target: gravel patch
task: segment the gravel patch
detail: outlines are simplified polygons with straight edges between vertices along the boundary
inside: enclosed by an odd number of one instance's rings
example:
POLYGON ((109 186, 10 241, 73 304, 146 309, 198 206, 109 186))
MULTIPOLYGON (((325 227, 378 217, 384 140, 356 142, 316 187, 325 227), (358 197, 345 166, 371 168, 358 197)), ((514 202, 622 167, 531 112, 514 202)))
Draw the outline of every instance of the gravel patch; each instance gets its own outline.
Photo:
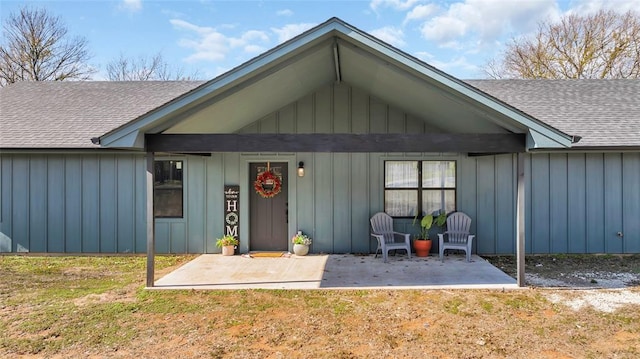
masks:
MULTIPOLYGON (((550 302, 566 306, 575 311, 579 311, 585 308, 591 308, 599 312, 611 313, 628 306, 633 306, 633 310, 637 311, 640 304, 640 255, 533 255, 526 256, 525 267, 525 280, 528 286, 540 288, 560 288, 573 290, 557 290, 541 292, 550 302)), ((511 276, 516 277, 516 263, 515 256, 493 256, 485 258, 491 263, 511 276)))
POLYGON ((593 288, 602 288, 607 289, 633 287, 638 279, 638 275, 630 273, 594 272, 583 272, 578 271, 570 273, 558 273, 555 277, 533 273, 525 273, 525 278, 528 285, 539 287, 563 287, 582 288, 586 287, 593 288))
POLYGON ((626 289, 615 291, 571 291, 570 295, 565 295, 561 293, 553 293, 545 294, 546 298, 553 303, 559 303, 569 307, 575 311, 578 311, 586 307, 591 307, 596 310, 602 312, 611 313, 627 305, 640 305, 640 293, 626 289))
POLYGON ((530 274, 525 272, 525 280, 527 284, 538 287, 566 287, 567 283, 563 281, 549 278, 542 277, 536 274, 530 274))
MULTIPOLYGON (((592 288, 610 289, 619 288, 626 288, 640 286, 640 255, 528 255, 525 261, 525 278, 527 285, 535 287, 592 288)), ((492 264, 514 278, 516 277, 516 263, 515 256, 491 256, 485 258, 492 264)))

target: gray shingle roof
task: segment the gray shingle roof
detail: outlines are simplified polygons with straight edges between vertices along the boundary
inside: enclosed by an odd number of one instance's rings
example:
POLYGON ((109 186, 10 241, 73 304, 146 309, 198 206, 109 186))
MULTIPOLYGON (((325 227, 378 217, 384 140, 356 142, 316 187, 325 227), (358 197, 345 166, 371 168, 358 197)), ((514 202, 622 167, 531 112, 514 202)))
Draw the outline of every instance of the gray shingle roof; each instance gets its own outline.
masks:
POLYGON ((124 124, 193 89, 203 83, 190 81, 106 82, 84 82, 22 82, 13 84, 0 89, 0 148, 97 148, 90 140, 124 124))
MULTIPOLYGON (((116 128, 199 86, 202 82, 172 82, 24 82, 11 85, 0 89, 0 148, 96 148, 89 140, 116 128)), ((583 137, 576 147, 640 146, 640 80, 468 80, 469 84, 566 133, 583 137)))
POLYGON ((579 80, 470 80, 465 82, 568 134, 583 138, 572 147, 599 147, 640 146, 640 80, 614 79, 610 80, 583 79, 579 80))

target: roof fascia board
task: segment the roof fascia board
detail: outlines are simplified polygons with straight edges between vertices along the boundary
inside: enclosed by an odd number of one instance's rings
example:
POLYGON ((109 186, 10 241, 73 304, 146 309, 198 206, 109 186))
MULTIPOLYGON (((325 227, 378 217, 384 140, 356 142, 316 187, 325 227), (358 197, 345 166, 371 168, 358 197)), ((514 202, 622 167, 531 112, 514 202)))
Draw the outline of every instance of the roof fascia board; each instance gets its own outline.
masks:
POLYGON ((565 147, 570 147, 572 142, 572 137, 537 120, 531 117, 526 115, 502 102, 487 95, 483 92, 469 85, 425 64, 418 59, 410 57, 400 50, 394 48, 376 39, 371 36, 356 29, 343 25, 343 27, 344 35, 351 39, 353 44, 361 43, 367 46, 373 50, 383 54, 395 62, 420 74, 436 81, 443 85, 496 111, 549 138, 565 147), (351 31, 344 31, 344 29, 348 29, 351 31))
POLYGON ((560 148, 550 149, 546 148, 536 149, 531 150, 528 152, 535 153, 599 153, 640 153, 640 146, 592 146, 594 147, 583 146, 579 147, 573 146, 569 149, 564 149, 560 148))
MULTIPOLYGON (((124 125, 105 134, 100 137, 100 144, 105 147, 112 147, 117 142, 134 145, 131 141, 123 143, 117 140, 122 137, 144 137, 137 133, 146 126, 158 126, 153 123, 159 121, 184 107, 191 105, 217 92, 221 92, 228 86, 257 71, 266 70, 265 66, 269 64, 276 64, 280 61, 284 61, 286 57, 316 40, 329 35, 339 29, 344 32, 346 27, 340 25, 341 21, 333 18, 324 24, 308 31, 237 67, 204 84, 170 103, 161 107, 149 114, 144 115, 124 125)), ((142 147, 135 145, 136 149, 142 147)))
POLYGON ((2 154, 37 154, 60 155, 66 155, 89 154, 93 155, 100 154, 120 154, 124 155, 139 154, 144 154, 144 152, 128 149, 124 150, 113 148, 101 148, 95 147, 97 148, 0 148, 2 154))
POLYGON ((125 133, 120 137, 116 137, 105 147, 110 148, 129 148, 144 149, 144 133, 139 130, 135 130, 129 133, 125 133))
POLYGON ((567 148, 567 146, 563 146, 562 144, 557 142, 546 136, 532 129, 529 129, 526 140, 526 146, 528 150, 545 148, 546 149, 563 148, 567 148))

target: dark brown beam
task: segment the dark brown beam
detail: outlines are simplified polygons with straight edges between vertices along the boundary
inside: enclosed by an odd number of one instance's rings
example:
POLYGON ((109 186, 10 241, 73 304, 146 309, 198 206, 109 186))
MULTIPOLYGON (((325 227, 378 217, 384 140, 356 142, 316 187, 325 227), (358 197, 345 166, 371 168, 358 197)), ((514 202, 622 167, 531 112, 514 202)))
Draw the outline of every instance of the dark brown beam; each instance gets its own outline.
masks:
POLYGON ((517 179, 516 196, 516 249, 517 271, 517 283, 519 287, 523 287, 526 285, 525 280, 525 213, 526 208, 525 185, 526 168, 525 163, 525 153, 518 153, 516 156, 517 179))
POLYGON ((146 171, 145 175, 146 191, 146 222, 147 252, 147 262, 146 285, 149 288, 154 286, 155 278, 154 271, 155 255, 155 227, 154 204, 154 152, 147 152, 146 161, 146 171))
POLYGON ((150 134, 146 135, 146 152, 171 152, 192 153, 215 152, 445 152, 474 153, 513 153, 525 151, 525 134, 444 134, 440 133, 420 134, 344 134, 339 134, 150 134))

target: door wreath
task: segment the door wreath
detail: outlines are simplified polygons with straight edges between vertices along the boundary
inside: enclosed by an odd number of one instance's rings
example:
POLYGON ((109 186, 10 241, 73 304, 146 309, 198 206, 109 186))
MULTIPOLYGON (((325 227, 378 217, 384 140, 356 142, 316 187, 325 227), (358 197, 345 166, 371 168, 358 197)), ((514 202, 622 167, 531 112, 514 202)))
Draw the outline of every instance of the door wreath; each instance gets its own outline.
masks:
POLYGON ((258 175, 256 180, 254 183, 254 188, 259 195, 264 198, 271 198, 275 196, 281 192, 282 185, 281 181, 268 167, 267 170, 258 175))

